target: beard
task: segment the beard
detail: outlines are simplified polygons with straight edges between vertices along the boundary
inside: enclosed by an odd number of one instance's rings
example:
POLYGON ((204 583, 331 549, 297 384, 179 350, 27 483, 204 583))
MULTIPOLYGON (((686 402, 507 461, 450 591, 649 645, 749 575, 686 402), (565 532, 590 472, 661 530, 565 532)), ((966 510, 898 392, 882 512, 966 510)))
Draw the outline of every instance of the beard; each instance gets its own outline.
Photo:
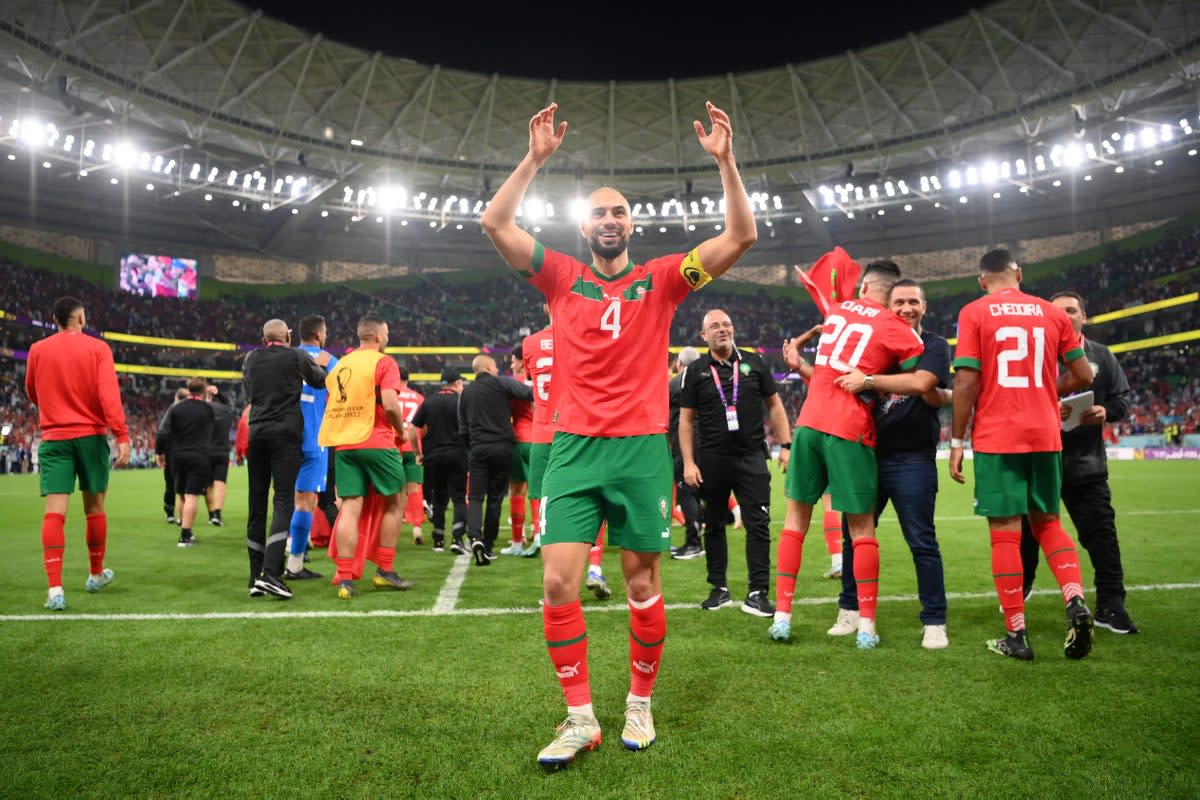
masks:
POLYGON ((627 249, 629 240, 628 235, 620 234, 616 244, 610 246, 602 245, 597 234, 594 231, 588 240, 589 248, 596 256, 606 259, 612 259, 618 256, 627 249))

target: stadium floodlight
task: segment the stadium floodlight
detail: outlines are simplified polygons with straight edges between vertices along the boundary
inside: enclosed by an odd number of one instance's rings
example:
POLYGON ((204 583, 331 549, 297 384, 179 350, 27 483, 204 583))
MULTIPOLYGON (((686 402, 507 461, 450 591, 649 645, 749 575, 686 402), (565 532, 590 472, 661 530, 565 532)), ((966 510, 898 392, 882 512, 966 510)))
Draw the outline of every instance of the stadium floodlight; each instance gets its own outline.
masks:
POLYGON ((348 204, 352 202, 354 192, 353 188, 349 186, 345 186, 343 190, 343 203, 348 204))
POLYGON ((1151 127, 1144 127, 1141 131, 1139 136, 1141 147, 1148 148, 1152 148, 1158 143, 1156 132, 1151 127))
MULTIPOLYGON (((1191 148, 1187 153, 1188 156, 1196 156, 1198 152, 1199 151, 1195 148, 1191 148)), ((11 154, 9 158, 12 158, 11 154)))
POLYGON ((1169 142, 1173 140, 1173 134, 1172 127, 1168 124, 1163 123, 1160 127, 1159 132, 1159 137, 1162 142, 1169 142))
POLYGON ((465 197, 459 199, 459 209, 461 214, 466 214, 470 213, 470 207, 469 200, 465 197))
POLYGON ((921 175, 919 183, 921 192, 928 193, 930 190, 931 186, 929 177, 925 175, 921 175))
POLYGON ((1058 188, 1062 186, 1062 181, 1059 179, 1055 179, 1052 183, 1052 187, 1058 188))
POLYGON ((321 217, 326 218, 329 216, 329 210, 325 209, 321 211, 321 217))
POLYGON ((992 194, 992 198, 995 199, 1001 199, 1002 195, 1001 192, 997 191, 992 194))
POLYGON ((59 139, 60 133, 58 129, 52 124, 47 125, 48 134, 45 143, 47 147, 54 147, 59 139))
POLYGON ((772 196, 772 204, 776 210, 783 210, 783 205, 781 197, 778 195, 772 196))
POLYGON ((242 185, 243 190, 249 190, 254 176, 248 173, 243 176, 242 185))
POLYGON ((436 210, 440 201, 440 197, 435 196, 430 198, 427 204, 427 210, 431 211, 431 212, 436 210))
POLYGON ((274 185, 272 190, 273 194, 278 194, 282 193, 284 182, 283 178, 277 178, 274 185))
POLYGON ((209 171, 207 175, 206 182, 211 183, 215 181, 219 174, 219 169, 214 166, 209 171))
POLYGON ((964 195, 959 197, 959 203, 961 204, 965 204, 968 202, 968 198, 964 195))
POLYGON ((910 204, 904 204, 903 208, 905 212, 911 212, 913 208, 914 207, 910 204))
POLYGON ((884 185, 884 189, 886 196, 891 197, 895 197, 895 184, 891 180, 887 180, 884 185))
POLYGON ((587 218, 589 214, 589 207, 587 202, 584 198, 576 197, 568 202, 568 214, 570 222, 580 223, 584 222, 587 218))
POLYGON ((979 174, 977 168, 973 165, 969 165, 965 171, 965 178, 967 186, 976 186, 979 182, 979 174))
POLYGON ((155 189, 155 185, 152 183, 146 183, 145 187, 147 191, 152 191, 155 189))
POLYGON ((238 175, 237 171, 231 171, 227 178, 226 184, 231 187, 235 185, 237 181, 238 175))
POLYGON ((1164 162, 1163 159, 1159 159, 1155 160, 1154 165, 1159 167, 1163 166, 1164 162))
POLYGON ((1084 181, 1089 182, 1093 179, 1091 174, 1086 174, 1082 177, 1084 181))
POLYGON ((822 221, 826 223, 830 222, 830 218, 827 214, 822 216, 822 221))
POLYGON ((150 169, 151 165, 150 153, 142 151, 138 158, 138 165, 141 170, 146 171, 150 169))
POLYGON ((885 213, 885 209, 881 208, 877 210, 877 215, 880 216, 884 216, 886 212, 885 213))
POLYGON ((87 139, 84 145, 83 152, 83 157, 91 158, 93 154, 96 145, 95 141, 91 139, 87 139))
POLYGON ((41 144, 45 141, 47 135, 45 126, 36 120, 29 120, 27 121, 14 121, 13 128, 19 131, 19 137, 26 144, 31 147, 35 147, 41 144))
POLYGON ((120 142, 114 149, 112 155, 112 160, 120 167, 124 169, 128 169, 137 163, 138 156, 136 151, 129 142, 120 142))
POLYGON ((1098 161, 1099 157, 1094 144, 1088 141, 1084 146, 1085 153, 1089 159, 1098 161))
POLYGON ((74 135, 67 135, 64 140, 63 149, 66 152, 71 152, 76 139, 74 135))
POLYGON ((1022 185, 1019 189, 1020 193, 1028 195, 1029 191, 1029 186, 1025 185, 1022 185))
POLYGON ((115 177, 111 177, 113 178, 110 178, 110 184, 114 185, 118 185, 119 183, 119 179, 115 177))
POLYGON ((296 215, 299 213, 299 209, 294 207, 291 210, 291 214, 296 215))
POLYGON ((948 180, 949 186, 953 189, 959 189, 962 185, 962 176, 958 169, 952 169, 948 175, 948 180))
POLYGON ((1061 145, 1054 145, 1050 152, 1050 159, 1053 166, 1057 168, 1062 166, 1063 160, 1063 149, 1061 145))
POLYGON ((52 166, 51 162, 47 161, 44 161, 42 164, 43 168, 50 169, 52 166))
POLYGON ((170 175, 177 165, 177 163, 174 159, 170 159, 166 165, 163 171, 163 175, 170 175))
POLYGON ((870 184, 868 188, 868 193, 871 199, 874 200, 878 198, 879 190, 877 184, 870 184))
POLYGON ((241 204, 239 199, 234 199, 230 204, 234 207, 240 207, 241 204))
POLYGON ((930 176, 930 181, 935 191, 941 191, 942 185, 940 179, 937 175, 930 176))
POLYGON ((1136 137, 1131 133, 1127 133, 1123 138, 1123 146, 1122 148, 1123 152, 1130 152, 1134 150, 1136 146, 1136 137))
POLYGON ((355 138, 350 140, 350 143, 352 146, 359 147, 363 146, 364 142, 359 139, 355 138))
POLYGON ((981 178, 984 184, 990 185, 996 182, 1000 176, 1000 167, 995 161, 985 161, 981 168, 981 178))
POLYGON ((853 220, 855 217, 855 215, 853 211, 847 211, 846 214, 847 219, 853 220))
POLYGON ((308 187, 308 177, 301 177, 292 183, 291 196, 294 198, 299 196, 304 193, 308 187))
POLYGON ((267 202, 262 202, 261 205, 261 210, 266 211, 270 210, 270 204, 267 202))
POLYGON ((377 216, 376 216, 375 220, 377 223, 381 223, 384 221, 384 217, 381 215, 377 216))
POLYGON ((1116 150, 1110 141, 1106 139, 1101 142, 1103 149, 1110 155, 1116 155, 1116 150))
POLYGON ((204 200, 207 202, 211 202, 214 196, 210 193, 206 193, 204 196, 204 200))
POLYGON ((1125 170, 1124 166, 1118 165, 1114 170, 1114 172, 1118 174, 1122 174, 1125 170))
POLYGON ((101 159, 105 162, 111 162, 113 157, 113 148, 111 143, 105 143, 102 148, 101 155, 101 159))
POLYGON ((1082 163, 1084 156, 1084 152, 1077 143, 1071 143, 1064 149, 1063 158, 1068 167, 1077 167, 1082 163))
POLYGON ((656 210, 653 204, 647 201, 646 206, 647 214, 651 217, 656 216, 656 210))
POLYGON ((1042 172, 1046 171, 1047 167, 1045 159, 1042 154, 1038 154, 1034 160, 1035 167, 1037 171, 1042 172))

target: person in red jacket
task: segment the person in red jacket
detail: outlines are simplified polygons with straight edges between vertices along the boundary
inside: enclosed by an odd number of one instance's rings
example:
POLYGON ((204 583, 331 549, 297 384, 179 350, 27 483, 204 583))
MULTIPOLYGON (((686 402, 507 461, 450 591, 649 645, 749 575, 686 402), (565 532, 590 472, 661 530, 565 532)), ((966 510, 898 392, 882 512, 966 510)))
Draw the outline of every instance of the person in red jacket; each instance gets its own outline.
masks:
POLYGON ((250 412, 250 405, 248 404, 244 409, 238 420, 236 425, 235 442, 235 456, 237 465, 242 466, 245 462, 247 456, 249 435, 249 425, 248 421, 250 412))
POLYGON ((52 313, 60 331, 30 346, 25 382, 26 394, 38 408, 42 442, 39 447, 40 491, 45 500, 42 533, 44 564, 49 587, 45 608, 58 612, 67 609, 61 580, 65 545, 65 521, 69 498, 77 479, 83 498, 90 569, 84 588, 95 593, 113 580, 113 571, 103 567, 107 534, 107 517, 103 506, 109 480, 110 463, 109 432, 117 439, 116 468, 128 464, 131 447, 111 350, 105 342, 84 333, 86 318, 82 301, 73 297, 61 297, 55 302, 52 313))

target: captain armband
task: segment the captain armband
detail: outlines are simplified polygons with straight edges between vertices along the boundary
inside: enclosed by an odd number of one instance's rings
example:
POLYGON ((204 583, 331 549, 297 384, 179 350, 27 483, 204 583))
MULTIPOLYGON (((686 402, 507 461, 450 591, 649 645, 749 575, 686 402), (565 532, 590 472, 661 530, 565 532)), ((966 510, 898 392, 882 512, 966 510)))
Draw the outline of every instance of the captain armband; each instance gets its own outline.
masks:
POLYGON ((680 265, 680 273, 692 290, 699 290, 713 279, 705 270, 698 257, 698 247, 687 253, 680 265))

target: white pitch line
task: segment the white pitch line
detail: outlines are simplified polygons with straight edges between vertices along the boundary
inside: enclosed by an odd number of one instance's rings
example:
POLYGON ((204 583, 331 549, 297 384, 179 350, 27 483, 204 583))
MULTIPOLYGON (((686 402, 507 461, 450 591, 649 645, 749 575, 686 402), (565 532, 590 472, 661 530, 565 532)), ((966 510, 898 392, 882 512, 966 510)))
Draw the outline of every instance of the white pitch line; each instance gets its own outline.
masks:
MULTIPOLYGON (((1133 511, 1117 510, 1117 517, 1132 516, 1167 516, 1187 514, 1200 514, 1200 509, 1160 509, 1156 510, 1137 510, 1133 511)), ((976 515, 935 515, 935 522, 950 521, 983 520, 983 517, 976 515)), ((1065 512, 1061 516, 1069 521, 1069 517, 1065 512)), ((892 511, 890 505, 888 511, 892 511)), ((894 511, 890 515, 894 517, 894 511)))
POLYGON ((454 613, 458 598, 470 564, 473 560, 471 556, 464 554, 455 557, 452 567, 435 602, 432 610, 432 614, 449 614, 454 613))
MULTIPOLYGON (((221 620, 245 620, 249 621, 340 618, 367 619, 392 618, 420 618, 450 616, 471 616, 478 617, 541 614, 540 607, 458 609, 449 611, 439 611, 436 607, 431 609, 354 611, 347 610, 333 611, 222 612, 157 614, 64 614, 10 615, 0 616, 0 622, 35 622, 52 623, 74 621, 114 622, 133 621, 221 620)), ((1127 592, 1193 590, 1200 589, 1200 583, 1170 583, 1165 584, 1126 586, 1127 592)), ((948 594, 948 600, 995 600, 995 591, 948 594)), ((585 606, 585 614, 628 611, 628 605, 619 603, 585 606)), ((826 597, 793 599, 793 606, 812 606, 837 604, 836 595, 826 597)), ((879 603, 915 602, 920 599, 915 595, 880 596, 879 603)), ((670 603, 665 607, 671 611, 700 610, 698 603, 670 603)), ((1059 595, 1058 589, 1040 589, 1032 591, 1033 595, 1059 595)))

